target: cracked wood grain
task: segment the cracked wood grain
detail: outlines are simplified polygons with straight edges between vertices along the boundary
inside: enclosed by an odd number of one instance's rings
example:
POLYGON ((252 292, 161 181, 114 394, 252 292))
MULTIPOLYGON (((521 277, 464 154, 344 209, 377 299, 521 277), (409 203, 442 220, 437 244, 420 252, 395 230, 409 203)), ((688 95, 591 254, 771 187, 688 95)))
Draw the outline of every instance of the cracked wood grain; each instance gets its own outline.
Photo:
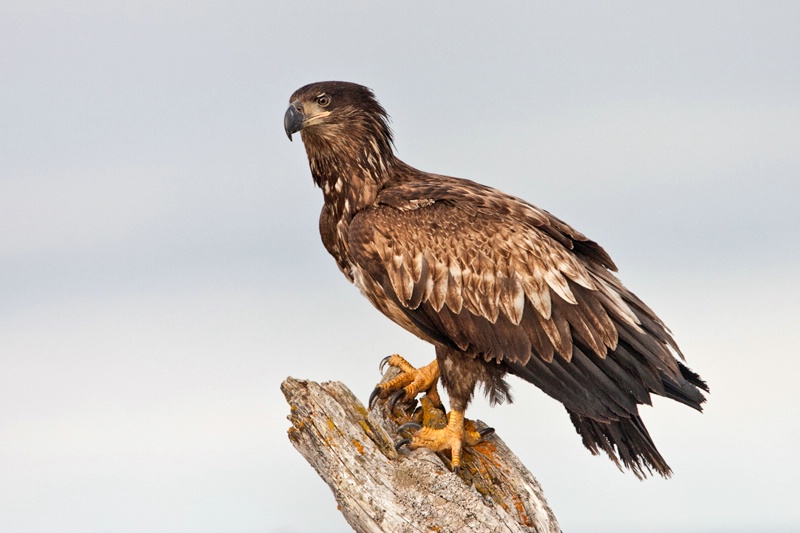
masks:
MULTIPOLYGON (((452 532, 525 532, 548 533, 561 531, 538 482, 496 434, 488 436, 476 446, 466 448, 459 477, 451 472, 447 455, 424 449, 395 451, 394 442, 400 438, 396 432, 398 425, 408 421, 410 415, 399 406, 390 414, 384 401, 379 401, 369 412, 346 386, 339 382, 318 383, 289 377, 282 383, 281 388, 290 406, 288 438, 330 488, 345 519, 356 532, 382 532, 415 533, 423 531, 452 532)), ((479 429, 487 426, 477 421, 479 429)))

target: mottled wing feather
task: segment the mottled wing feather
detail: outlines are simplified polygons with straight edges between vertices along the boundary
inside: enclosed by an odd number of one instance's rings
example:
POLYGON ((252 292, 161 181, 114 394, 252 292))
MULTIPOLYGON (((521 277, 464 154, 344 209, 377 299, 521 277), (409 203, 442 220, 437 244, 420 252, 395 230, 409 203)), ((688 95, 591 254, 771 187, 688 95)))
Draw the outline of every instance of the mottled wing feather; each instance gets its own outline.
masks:
POLYGON ((377 205, 358 214, 351 223, 349 241, 352 255, 360 267, 411 316, 416 314, 416 320, 437 331, 424 331, 429 337, 459 339, 458 347, 463 350, 467 341, 471 353, 479 353, 488 359, 526 362, 533 353, 549 362, 556 353, 568 361, 572 358, 573 334, 579 335, 593 353, 600 357, 617 344, 617 332, 605 305, 613 305, 619 314, 635 322, 633 311, 609 294, 601 300, 594 294, 605 290, 605 280, 596 278, 586 261, 605 271, 610 258, 598 264, 592 257, 608 257, 596 244, 585 247, 600 250, 585 260, 576 253, 571 240, 580 234, 530 204, 478 184, 437 176, 429 181, 387 188, 379 197, 377 205), (555 316, 552 311, 555 303, 564 304, 564 312, 555 316), (466 329, 476 334, 465 338, 462 322, 470 322, 466 329), (474 325, 475 318, 484 320, 495 327, 474 325), (495 329, 511 330, 512 336, 496 335, 495 329), (583 297, 580 302, 576 296, 579 290, 583 297), (449 318, 438 317, 446 311, 449 318))
MULTIPOLYGON (((650 403, 650 393, 683 395, 681 368, 673 354, 681 355, 667 329, 649 308, 620 284, 611 271, 613 263, 599 246, 551 215, 525 202, 473 182, 435 176, 431 180, 393 186, 382 192, 376 205, 359 213, 350 224, 350 251, 358 269, 369 280, 361 290, 379 308, 389 300, 403 320, 396 320, 423 339, 455 348, 468 355, 503 364, 508 370, 540 387, 576 414, 610 422, 636 414, 636 403, 650 403)), ((680 400, 690 404, 703 399, 699 396, 680 400)))

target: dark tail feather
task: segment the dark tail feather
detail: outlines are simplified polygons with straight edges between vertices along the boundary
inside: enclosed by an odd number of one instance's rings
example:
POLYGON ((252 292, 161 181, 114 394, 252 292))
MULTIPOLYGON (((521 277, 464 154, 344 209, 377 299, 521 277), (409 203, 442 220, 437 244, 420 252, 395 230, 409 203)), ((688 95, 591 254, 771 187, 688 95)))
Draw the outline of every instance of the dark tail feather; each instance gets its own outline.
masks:
POLYGON ((594 455, 598 455, 601 451, 605 452, 618 468, 622 469, 622 465, 631 470, 640 480, 655 472, 666 478, 671 477, 672 471, 658 451, 640 417, 636 415, 631 418, 608 422, 602 422, 578 415, 568 410, 572 422, 582 439, 584 444, 594 455))
POLYGON ((702 411, 702 404, 707 400, 700 390, 708 392, 709 388, 705 381, 696 373, 678 361, 678 365, 682 379, 678 380, 671 378, 661 371, 659 371, 665 391, 665 396, 689 406, 699 411, 702 411))
POLYGON ((690 382, 693 385, 705 391, 705 392, 709 392, 710 390, 706 382, 696 373, 687 367, 679 361, 678 362, 679 368, 681 372, 683 378, 690 382))

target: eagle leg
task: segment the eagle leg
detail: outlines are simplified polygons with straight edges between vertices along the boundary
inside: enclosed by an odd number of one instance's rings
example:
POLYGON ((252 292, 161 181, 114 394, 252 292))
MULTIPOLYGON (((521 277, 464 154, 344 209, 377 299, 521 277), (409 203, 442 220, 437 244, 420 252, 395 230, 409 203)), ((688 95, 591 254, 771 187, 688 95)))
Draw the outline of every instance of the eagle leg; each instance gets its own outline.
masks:
POLYGON ((440 374, 437 360, 418 369, 414 367, 399 355, 395 354, 381 360, 381 369, 387 364, 400 370, 401 374, 390 380, 376 386, 370 396, 368 404, 372 407, 376 398, 387 398, 392 394, 389 406, 391 410, 399 400, 407 401, 411 400, 424 391, 432 405, 440 408, 442 404, 437 388, 438 381, 440 374))
POLYGON ((424 426, 414 423, 403 424, 398 430, 414 430, 410 438, 403 439, 394 446, 397 450, 406 445, 412 450, 422 447, 438 452, 450 450, 451 454, 451 463, 454 473, 458 474, 461 463, 462 450, 464 445, 473 446, 481 441, 483 437, 493 432, 493 428, 488 428, 478 431, 472 421, 465 418, 464 411, 452 410, 448 414, 448 421, 446 426, 440 429, 424 426))

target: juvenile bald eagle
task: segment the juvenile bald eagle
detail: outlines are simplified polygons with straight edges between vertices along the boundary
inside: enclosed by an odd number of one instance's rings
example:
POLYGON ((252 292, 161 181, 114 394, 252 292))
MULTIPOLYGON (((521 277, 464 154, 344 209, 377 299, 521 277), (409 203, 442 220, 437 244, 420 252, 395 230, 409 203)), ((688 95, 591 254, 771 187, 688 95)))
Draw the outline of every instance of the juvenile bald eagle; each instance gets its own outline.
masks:
POLYGON ((325 197, 319 224, 323 243, 342 271, 378 310, 407 330, 435 346, 436 360, 417 370, 397 355, 385 361, 403 370, 400 377, 375 389, 374 396, 410 399, 423 392, 435 395, 439 376, 451 400, 446 428, 419 427, 399 445, 451 451, 454 471, 460 464, 462 446, 477 443, 482 437, 463 416, 478 383, 483 385, 492 403, 511 399, 504 375, 515 374, 564 404, 585 446, 594 454, 604 451, 618 466, 622 463, 640 477, 654 471, 667 478, 672 471, 657 450, 638 413, 638 404, 651 404, 651 394, 663 395, 700 411, 707 385, 681 362, 682 354, 662 320, 615 277, 616 266, 603 248, 551 214, 520 199, 472 181, 427 173, 414 168, 395 157, 388 115, 369 88, 346 82, 321 82, 303 86, 292 95, 283 121, 287 136, 300 131, 314 181, 325 197))

